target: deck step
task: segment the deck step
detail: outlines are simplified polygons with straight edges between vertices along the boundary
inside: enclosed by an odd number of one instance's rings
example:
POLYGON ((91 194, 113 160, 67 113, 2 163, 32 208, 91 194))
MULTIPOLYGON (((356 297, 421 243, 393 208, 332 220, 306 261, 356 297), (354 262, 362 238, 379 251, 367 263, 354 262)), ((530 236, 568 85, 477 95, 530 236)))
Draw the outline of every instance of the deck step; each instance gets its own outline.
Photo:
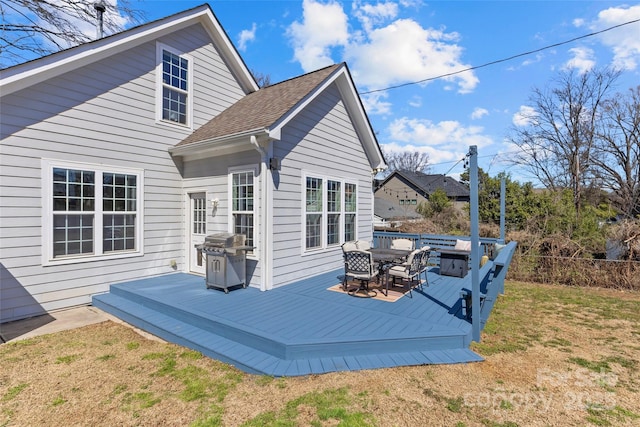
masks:
POLYGON ((341 371, 429 364, 444 364, 482 361, 481 357, 467 348, 446 348, 435 350, 414 350, 416 342, 393 340, 387 342, 370 340, 357 342, 325 342, 281 343, 282 349, 274 351, 275 342, 269 342, 271 338, 260 337, 253 341, 247 338, 247 331, 233 331, 235 325, 219 323, 212 327, 209 320, 181 313, 174 307, 170 309, 165 305, 112 285, 112 293, 93 296, 93 305, 135 326, 170 342, 196 350, 207 356, 230 364, 246 372, 275 376, 296 376, 341 371))
MULTIPOLYGON (((465 348, 466 334, 458 329, 441 326, 436 330, 425 331, 428 326, 423 327, 417 323, 412 327, 399 331, 393 329, 386 333, 365 333, 359 323, 334 325, 317 317, 314 319, 323 328, 325 323, 329 330, 338 328, 340 336, 312 333, 309 324, 300 335, 290 336, 269 332, 272 330, 259 329, 237 317, 237 312, 217 315, 214 310, 208 309, 207 290, 177 287, 173 285, 162 288, 157 285, 144 286, 146 282, 141 282, 143 286, 134 286, 130 283, 112 285, 110 293, 177 320, 197 327, 211 333, 284 360, 319 357, 335 357, 413 351, 423 351, 465 348), (167 298, 166 293, 172 293, 171 298, 167 298)), ((387 315, 362 308, 349 308, 349 315, 356 319, 367 316, 369 323, 376 321, 384 325, 397 325, 396 316, 387 315)), ((277 290, 272 293, 259 295, 264 300, 276 297, 277 290)), ((290 295, 278 295, 280 304, 285 304, 290 295)), ((275 324, 273 328, 280 327, 289 319, 284 319, 275 324)), ((242 294, 223 295, 224 299, 237 297, 242 294)), ((299 306, 307 307, 299 301, 302 296, 297 296, 295 301, 299 306)), ((331 303, 326 303, 319 311, 326 311, 331 303)))

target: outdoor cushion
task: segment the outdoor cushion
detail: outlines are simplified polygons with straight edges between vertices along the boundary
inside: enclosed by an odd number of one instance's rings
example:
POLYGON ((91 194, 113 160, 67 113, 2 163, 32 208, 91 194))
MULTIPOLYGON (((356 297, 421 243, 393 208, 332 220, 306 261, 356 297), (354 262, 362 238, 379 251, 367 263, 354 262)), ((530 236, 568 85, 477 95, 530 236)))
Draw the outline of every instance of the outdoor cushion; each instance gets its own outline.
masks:
POLYGON ((455 250, 470 251, 471 251, 471 242, 469 241, 457 239, 454 248, 455 250))
POLYGON ((357 240, 355 243, 358 250, 362 250, 366 251, 370 249, 371 248, 371 244, 369 242, 361 240, 357 240))

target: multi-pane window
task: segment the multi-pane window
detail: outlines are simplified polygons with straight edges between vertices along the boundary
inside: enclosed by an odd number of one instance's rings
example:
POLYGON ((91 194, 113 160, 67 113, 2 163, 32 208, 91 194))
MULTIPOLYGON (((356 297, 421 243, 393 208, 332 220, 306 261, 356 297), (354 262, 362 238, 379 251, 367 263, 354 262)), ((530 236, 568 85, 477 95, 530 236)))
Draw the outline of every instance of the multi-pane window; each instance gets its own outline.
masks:
POLYGON ((102 181, 103 197, 103 249, 104 253, 129 250, 134 250, 136 241, 137 184, 137 176, 133 175, 104 172, 102 181))
POLYGON ((189 85, 188 76, 189 63, 187 59, 166 50, 162 50, 162 81, 163 85, 162 104, 162 119, 182 124, 187 124, 187 102, 189 85))
POLYGON ((191 197, 193 214, 192 217, 193 218, 192 229, 192 234, 206 234, 206 199, 203 195, 199 197, 191 197))
POLYGON ((232 173, 232 208, 233 232, 236 234, 244 234, 246 237, 246 244, 249 246, 254 246, 254 171, 244 171, 232 173))
POLYGON ((327 244, 331 245, 340 244, 340 230, 342 205, 341 200, 341 182, 329 180, 327 183, 327 244))
POLYGON ((70 260, 77 257, 99 256, 139 251, 139 229, 140 211, 139 194, 141 174, 86 167, 75 167, 61 164, 45 166, 48 176, 46 193, 50 200, 46 226, 50 231, 45 240, 46 250, 46 261, 65 259, 70 260))
POLYGON ((402 205, 417 205, 417 199, 399 199, 399 204, 402 205))
POLYGON ((352 241, 356 240, 356 224, 357 200, 356 185, 351 183, 345 183, 345 209, 344 207, 345 215, 344 238, 345 241, 352 241))
POLYGON ((339 244, 343 242, 356 239, 356 214, 357 210, 356 197, 356 184, 317 177, 305 177, 305 208, 304 217, 305 249, 317 249, 339 244))
POLYGON ((161 43, 156 43, 156 120, 160 123, 168 123, 191 128, 193 123, 193 77, 194 61, 191 56, 161 43))
POLYGON ((306 242, 306 249, 322 247, 322 241, 323 195, 322 184, 323 180, 318 178, 306 177, 306 210, 305 214, 306 242))
POLYGON ((52 173, 53 187, 53 257, 59 257, 73 255, 92 254, 94 249, 95 187, 95 172, 73 169, 54 168, 52 173))

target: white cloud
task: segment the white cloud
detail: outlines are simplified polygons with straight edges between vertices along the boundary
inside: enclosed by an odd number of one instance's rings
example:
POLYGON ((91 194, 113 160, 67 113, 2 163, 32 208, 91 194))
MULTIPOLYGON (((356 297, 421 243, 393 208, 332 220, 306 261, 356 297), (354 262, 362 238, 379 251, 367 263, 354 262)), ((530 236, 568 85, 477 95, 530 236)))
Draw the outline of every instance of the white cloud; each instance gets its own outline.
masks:
MULTIPOLYGON (((358 84, 375 89, 403 83, 419 81, 468 68, 469 66, 460 62, 462 48, 455 43, 459 38, 458 33, 447 33, 441 30, 423 28, 419 23, 410 19, 399 19, 386 26, 374 29, 366 34, 366 39, 360 43, 348 45, 345 52, 345 58, 352 67, 354 78, 358 84)), ((444 78, 448 83, 456 83, 459 92, 464 93, 470 92, 475 88, 479 81, 473 72, 469 71, 444 78)))
POLYGON ((596 61, 594 59, 594 52, 592 49, 584 47, 578 47, 569 49, 569 53, 574 56, 564 64, 564 69, 569 69, 573 68, 578 70, 579 73, 583 74, 589 71, 596 65, 596 61))
POLYGON ((478 107, 476 107, 472 113, 471 115, 471 119, 476 120, 481 118, 484 116, 489 114, 489 111, 486 109, 478 107))
POLYGON ((294 21, 288 29, 287 34, 293 43, 295 60, 299 61, 305 73, 335 63, 331 56, 331 47, 347 45, 349 36, 347 26, 348 19, 341 6, 337 1, 331 1, 325 4, 311 0, 303 0, 303 22, 294 21))
POLYGON ((409 106, 416 108, 421 107, 422 105, 422 97, 418 96, 419 95, 415 95, 411 97, 411 98, 408 102, 409 106))
POLYGON ((241 31, 238 37, 238 46, 241 51, 245 51, 246 49, 247 43, 255 40, 257 24, 253 22, 251 30, 246 30, 246 29, 241 31))
POLYGON ((355 1, 352 7, 354 11, 354 15, 359 19, 366 32, 370 31, 374 25, 379 25, 387 20, 395 18, 398 13, 398 3, 387 2, 374 4, 363 3, 360 1, 355 1))
POLYGON ((388 98, 388 94, 385 92, 378 92, 370 94, 360 96, 367 114, 374 115, 387 115, 391 113, 391 109, 392 105, 390 102, 384 101, 388 98))
POLYGON ((447 151, 441 150, 435 147, 425 146, 421 146, 410 144, 401 144, 395 142, 381 145, 381 148, 386 152, 415 152, 426 153, 428 156, 430 165, 459 160, 463 158, 466 151, 447 151))
MULTIPOLYGON (((614 53, 613 65, 624 70, 636 70, 640 61, 640 38, 638 28, 638 22, 633 24, 627 25, 603 33, 598 36, 604 45, 610 47, 614 53)), ((599 30, 628 22, 636 19, 640 19, 640 5, 626 7, 613 7, 602 11, 598 14, 598 18, 591 24, 590 28, 594 30, 599 30)))
POLYGON ((388 131, 390 135, 390 140, 403 145, 425 146, 430 147, 436 150, 447 151, 465 150, 469 145, 487 146, 492 144, 492 139, 482 133, 485 128, 478 126, 472 126, 466 127, 456 121, 443 121, 436 123, 426 119, 413 119, 404 117, 395 120, 388 126, 388 131))
POLYGON ((573 25, 578 28, 579 28, 585 25, 585 20, 581 18, 577 18, 573 20, 573 25))
POLYGON ((519 111, 514 114, 512 120, 513 124, 517 126, 528 126, 534 121, 537 116, 537 112, 533 107, 522 105, 519 110, 519 111))
MULTIPOLYGON (((52 1, 50 6, 45 5, 44 10, 55 9, 55 13, 69 20, 69 22, 77 27, 83 35, 90 39, 95 39, 97 36, 97 17, 95 21, 91 19, 87 20, 79 19, 77 9, 82 9, 82 3, 73 7, 64 7, 57 1, 52 1)), ((107 8, 103 17, 104 21, 104 36, 111 35, 106 22, 110 22, 124 28, 130 23, 129 17, 112 13, 118 7, 117 0, 103 0, 107 8)), ((51 37, 61 46, 72 47, 65 39, 53 36, 61 30, 54 27, 47 21, 36 20, 37 24, 52 31, 51 37)), ((18 7, 15 11, 21 15, 31 17, 32 15, 29 10, 18 7)), ((57 49, 48 39, 43 38, 41 42, 57 51, 57 49)), ((93 13, 93 7, 89 6, 92 13, 93 13)))
MULTIPOLYGON (((357 86, 373 89, 383 89, 394 85, 420 81, 466 69, 470 66, 461 61, 463 50, 459 43, 460 36, 454 32, 447 32, 442 29, 424 28, 413 19, 396 19, 398 14, 398 4, 387 1, 373 5, 357 1, 353 4, 354 16, 360 23, 361 29, 350 28, 348 18, 341 5, 335 0, 323 3, 313 0, 303 0, 303 20, 293 22, 288 29, 287 34, 294 48, 294 59, 300 63, 304 71, 308 72, 339 61, 347 61, 357 86)), ((462 94, 475 90, 479 80, 471 70, 440 79, 448 84, 447 89, 455 89, 462 94)))

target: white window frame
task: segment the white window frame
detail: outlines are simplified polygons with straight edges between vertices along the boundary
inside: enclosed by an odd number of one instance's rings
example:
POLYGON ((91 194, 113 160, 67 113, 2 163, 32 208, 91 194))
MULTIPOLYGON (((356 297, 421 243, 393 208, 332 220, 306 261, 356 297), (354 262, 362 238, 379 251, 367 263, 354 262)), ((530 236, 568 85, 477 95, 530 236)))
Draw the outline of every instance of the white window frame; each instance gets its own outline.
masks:
POLYGON ((42 262, 44 266, 71 264, 85 262, 135 257, 144 255, 143 241, 144 237, 143 215, 144 211, 143 197, 144 179, 144 170, 138 169, 106 166, 106 165, 48 159, 42 159, 42 180, 43 186, 42 191, 43 203, 42 226, 42 262), (54 241, 53 234, 54 230, 53 189, 53 171, 56 168, 81 170, 94 172, 95 182, 94 210, 93 237, 93 253, 64 256, 55 258, 53 245, 54 241), (103 248, 103 205, 102 178, 104 173, 110 173, 136 175, 136 210, 131 212, 136 214, 135 225, 136 232, 135 241, 135 249, 110 253, 104 253, 103 248))
POLYGON ((355 219, 354 240, 358 239, 358 227, 359 185, 357 181, 345 178, 339 178, 326 176, 318 173, 308 172, 302 173, 301 190, 301 246, 303 255, 329 250, 339 246, 345 242, 345 221, 347 213, 351 214, 355 213, 355 219), (306 248, 306 220, 307 216, 306 195, 306 182, 308 178, 318 179, 322 181, 322 193, 321 230, 321 243, 320 247, 306 248), (340 214, 339 239, 338 243, 328 244, 328 214, 333 212, 328 212, 328 181, 340 182, 340 210, 335 212, 340 214), (346 205, 345 190, 347 184, 355 186, 356 196, 356 212, 346 212, 346 205))
POLYGON ((254 165, 249 166, 241 166, 229 168, 227 180, 228 184, 228 225, 228 232, 234 233, 234 219, 233 215, 237 212, 246 213, 250 212, 253 216, 253 235, 252 237, 254 249, 247 252, 247 258, 255 259, 259 257, 259 248, 260 246, 258 240, 259 236, 258 229, 259 226, 258 221, 259 220, 258 213, 259 195, 258 168, 254 165), (240 173, 251 173, 253 176, 253 211, 234 211, 233 206, 233 175, 240 173))
POLYGON ((358 222, 359 218, 358 209, 359 203, 358 184, 354 181, 350 181, 348 180, 343 182, 343 222, 342 237, 345 242, 346 240, 346 218, 349 214, 354 216, 354 220, 353 241, 357 240, 358 236, 357 229, 358 231, 358 222), (355 211, 347 211, 347 206, 346 189, 347 185, 353 185, 355 194, 355 211))
MULTIPOLYGON (((156 42, 156 123, 179 128, 193 128, 193 72, 194 64, 193 57, 162 43, 156 42), (167 51, 188 61, 187 84, 187 89, 185 92, 187 96, 187 109, 186 114, 187 116, 185 124, 163 119, 163 90, 164 86, 163 77, 163 51, 167 51)), ((176 88, 169 85, 174 91, 176 88)))

